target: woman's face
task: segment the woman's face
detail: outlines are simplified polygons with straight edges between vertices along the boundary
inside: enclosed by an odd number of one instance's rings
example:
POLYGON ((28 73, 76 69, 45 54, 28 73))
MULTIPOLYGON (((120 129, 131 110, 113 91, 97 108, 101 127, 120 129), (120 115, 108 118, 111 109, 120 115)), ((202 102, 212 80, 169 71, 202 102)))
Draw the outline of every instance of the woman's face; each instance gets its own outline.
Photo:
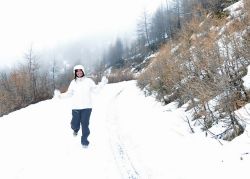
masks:
POLYGON ((79 78, 83 77, 84 75, 83 71, 81 69, 77 69, 76 72, 76 76, 79 78))

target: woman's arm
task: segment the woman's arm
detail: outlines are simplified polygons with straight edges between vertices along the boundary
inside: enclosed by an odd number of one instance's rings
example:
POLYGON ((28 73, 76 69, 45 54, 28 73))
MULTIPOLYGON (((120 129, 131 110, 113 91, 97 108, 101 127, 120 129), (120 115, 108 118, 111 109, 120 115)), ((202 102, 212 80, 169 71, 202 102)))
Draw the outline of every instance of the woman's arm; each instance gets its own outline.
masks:
POLYGON ((100 81, 97 86, 92 79, 91 81, 92 81, 91 83, 92 87, 91 85, 91 89, 94 93, 98 93, 108 82, 108 78, 107 80, 106 76, 103 76, 101 82, 100 81))
POLYGON ((64 98, 71 97, 73 95, 74 83, 72 80, 66 92, 65 93, 61 93, 57 88, 54 92, 54 98, 64 98))

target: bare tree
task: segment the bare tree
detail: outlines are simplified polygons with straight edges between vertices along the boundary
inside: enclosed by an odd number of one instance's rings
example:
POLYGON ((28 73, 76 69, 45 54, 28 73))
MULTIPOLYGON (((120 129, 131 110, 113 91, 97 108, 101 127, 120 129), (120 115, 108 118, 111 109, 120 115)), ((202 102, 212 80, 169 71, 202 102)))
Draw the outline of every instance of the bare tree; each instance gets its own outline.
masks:
POLYGON ((159 46, 165 42, 167 38, 167 19, 165 10, 162 5, 161 7, 157 9, 157 10, 152 18, 151 34, 152 39, 155 44, 159 44, 159 46))
POLYGON ((28 76, 30 84, 29 88, 31 92, 31 101, 35 100, 37 93, 37 75, 36 73, 39 67, 38 66, 37 60, 37 56, 34 55, 36 54, 34 54, 32 46, 31 47, 28 51, 29 52, 25 53, 24 57, 27 61, 27 68, 28 76))
POLYGON ((166 11, 167 23, 167 27, 169 27, 165 30, 167 30, 167 34, 169 39, 172 40, 173 36, 173 31, 171 21, 171 11, 169 5, 168 0, 166 0, 166 11))
POLYGON ((57 68, 57 63, 54 55, 52 63, 52 80, 53 92, 56 88, 56 76, 58 69, 57 71, 58 66, 57 68))
POLYGON ((137 31, 138 41, 142 43, 142 46, 146 46, 150 48, 151 47, 150 32, 150 20, 148 12, 144 9, 143 13, 140 19, 137 24, 137 31))

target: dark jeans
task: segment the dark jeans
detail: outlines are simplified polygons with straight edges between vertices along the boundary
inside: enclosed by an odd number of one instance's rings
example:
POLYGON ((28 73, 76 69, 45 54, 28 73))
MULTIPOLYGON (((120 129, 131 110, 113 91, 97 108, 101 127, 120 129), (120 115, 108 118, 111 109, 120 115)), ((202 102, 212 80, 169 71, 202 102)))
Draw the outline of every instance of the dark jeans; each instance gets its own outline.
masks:
POLYGON ((92 110, 91 108, 87 108, 87 109, 76 110, 72 110, 72 115, 71 128, 76 132, 78 132, 80 128, 80 124, 81 125, 82 131, 81 144, 84 145, 88 145, 89 143, 89 141, 87 139, 90 133, 89 126, 89 121, 92 110))

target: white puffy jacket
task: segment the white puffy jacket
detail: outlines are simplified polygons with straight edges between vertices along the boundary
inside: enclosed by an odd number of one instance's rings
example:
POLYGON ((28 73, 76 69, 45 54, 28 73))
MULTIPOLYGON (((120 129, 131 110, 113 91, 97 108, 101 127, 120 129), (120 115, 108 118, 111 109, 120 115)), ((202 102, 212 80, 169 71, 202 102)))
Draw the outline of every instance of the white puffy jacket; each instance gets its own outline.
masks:
POLYGON ((107 79, 105 78, 102 79, 102 82, 97 85, 96 85, 92 79, 85 77, 81 77, 83 78, 77 78, 71 81, 67 91, 61 95, 63 96, 61 97, 71 97, 72 107, 72 109, 81 109, 92 108, 92 93, 95 92, 99 91, 107 82, 107 79))

